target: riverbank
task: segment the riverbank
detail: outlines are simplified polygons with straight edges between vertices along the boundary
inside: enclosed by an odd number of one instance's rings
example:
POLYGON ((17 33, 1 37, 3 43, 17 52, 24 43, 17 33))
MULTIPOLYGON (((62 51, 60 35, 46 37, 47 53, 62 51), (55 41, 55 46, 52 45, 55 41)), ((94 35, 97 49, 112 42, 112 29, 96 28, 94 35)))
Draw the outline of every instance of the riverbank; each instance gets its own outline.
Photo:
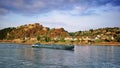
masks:
MULTIPOLYGON (((86 45, 100 45, 113 46, 120 46, 120 42, 107 42, 93 43, 85 43, 73 42, 74 43, 66 42, 40 42, 42 44, 56 44, 69 45, 71 44, 76 45, 80 46, 79 45, 81 46, 86 45)), ((24 42, 20 41, 6 40, 0 40, 0 43, 13 43, 20 44, 31 45, 37 43, 39 43, 35 41, 30 41, 24 42)))

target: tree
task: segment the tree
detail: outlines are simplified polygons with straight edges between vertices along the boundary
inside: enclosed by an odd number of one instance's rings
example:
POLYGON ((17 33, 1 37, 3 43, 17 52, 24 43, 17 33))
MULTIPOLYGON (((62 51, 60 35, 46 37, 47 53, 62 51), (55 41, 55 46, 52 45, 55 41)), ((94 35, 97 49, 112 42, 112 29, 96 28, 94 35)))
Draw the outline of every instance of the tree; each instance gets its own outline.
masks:
POLYGON ((116 41, 119 42, 120 42, 120 38, 116 38, 116 41))
POLYGON ((75 36, 75 33, 74 32, 70 32, 69 35, 71 36, 75 36))
POLYGON ((88 30, 91 32, 93 32, 93 29, 88 30))
POLYGON ((37 36, 37 40, 40 41, 41 37, 39 36, 37 36))
POLYGON ((49 42, 50 40, 51 39, 47 36, 43 37, 45 38, 45 42, 49 42))
POLYGON ((120 42, 120 36, 119 36, 115 38, 116 43, 117 42, 120 42))
POLYGON ((6 28, 1 30, 0 31, 0 39, 2 40, 7 38, 7 34, 13 30, 14 29, 16 28, 6 28))
POLYGON ((65 42, 64 38, 63 36, 60 40, 61 42, 65 42))

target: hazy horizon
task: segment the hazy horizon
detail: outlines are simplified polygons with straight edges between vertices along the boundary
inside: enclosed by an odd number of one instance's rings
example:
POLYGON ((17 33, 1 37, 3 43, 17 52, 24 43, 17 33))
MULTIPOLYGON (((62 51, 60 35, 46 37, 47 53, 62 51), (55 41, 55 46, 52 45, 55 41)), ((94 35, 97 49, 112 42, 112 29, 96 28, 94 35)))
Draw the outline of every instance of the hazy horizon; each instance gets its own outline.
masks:
POLYGON ((41 24, 46 27, 53 28, 61 27, 70 32, 93 29, 109 27, 120 27, 120 0, 50 0, 52 1, 48 0, 0 0, 0 29, 6 28, 9 27, 15 27, 27 24, 32 24, 37 22, 41 24))

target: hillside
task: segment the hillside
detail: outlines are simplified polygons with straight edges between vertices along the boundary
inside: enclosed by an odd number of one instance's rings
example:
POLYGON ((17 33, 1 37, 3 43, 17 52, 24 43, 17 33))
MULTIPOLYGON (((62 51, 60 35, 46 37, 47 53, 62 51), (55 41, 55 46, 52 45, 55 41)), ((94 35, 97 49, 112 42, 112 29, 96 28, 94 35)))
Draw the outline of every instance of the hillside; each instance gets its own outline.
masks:
POLYGON ((69 33, 68 32, 63 29, 65 28, 55 28, 51 29, 47 27, 45 27, 39 24, 40 23, 34 23, 36 24, 32 24, 24 25, 20 26, 13 29, 11 29, 11 32, 9 29, 7 33, 6 30, 8 29, 4 29, 0 31, 1 33, 0 34, 4 33, 4 32, 5 30, 5 34, 4 35, 6 36, 4 36, 0 35, 4 38, 0 38, 1 39, 5 39, 12 40, 17 39, 21 39, 30 38, 28 39, 33 38, 37 38, 38 36, 42 37, 46 37, 46 36, 51 38, 55 38, 56 37, 57 38, 69 36, 69 33))
POLYGON ((108 42, 120 42, 120 28, 118 27, 110 28, 106 27, 108 28, 104 28, 94 29, 96 30, 91 29, 87 31, 82 31, 72 32, 72 33, 65 30, 63 29, 65 28, 53 28, 51 29, 47 27, 45 27, 38 23, 34 23, 36 24, 31 24, 19 26, 15 28, 7 28, 0 30, 0 40, 11 40, 16 42, 20 41, 18 42, 25 42, 23 43, 28 42, 26 43, 35 42, 33 43, 40 42, 64 42, 69 43, 67 42, 72 43, 93 43, 108 42))
POLYGON ((15 28, 10 27, 12 28, 7 28, 0 30, 0 39, 2 40, 7 38, 7 33, 8 33, 15 29, 15 28))
POLYGON ((25 25, 18 27, 7 34, 7 39, 15 39, 20 38, 31 37, 35 37, 39 35, 43 35, 47 34, 48 31, 49 33, 49 28, 45 27, 44 27, 38 23, 34 23, 36 24, 31 24, 25 25))
POLYGON ((105 27, 107 28, 103 28, 95 29, 96 30, 91 29, 88 31, 80 31, 71 33, 72 35, 76 37, 83 38, 88 37, 90 39, 94 39, 96 43, 97 42, 120 42, 120 28, 118 27, 111 28, 105 27))

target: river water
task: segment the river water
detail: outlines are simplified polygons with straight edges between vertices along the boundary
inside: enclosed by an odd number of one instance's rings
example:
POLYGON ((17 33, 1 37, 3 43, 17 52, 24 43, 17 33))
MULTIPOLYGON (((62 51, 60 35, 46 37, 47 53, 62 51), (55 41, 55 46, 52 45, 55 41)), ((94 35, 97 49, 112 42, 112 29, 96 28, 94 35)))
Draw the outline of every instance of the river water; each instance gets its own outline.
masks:
POLYGON ((66 50, 49 49, 43 48, 32 48, 32 47, 27 45, 13 44, 2 44, 1 42, 0 47, 0 68, 120 68, 120 46, 75 46, 74 51, 66 50))

